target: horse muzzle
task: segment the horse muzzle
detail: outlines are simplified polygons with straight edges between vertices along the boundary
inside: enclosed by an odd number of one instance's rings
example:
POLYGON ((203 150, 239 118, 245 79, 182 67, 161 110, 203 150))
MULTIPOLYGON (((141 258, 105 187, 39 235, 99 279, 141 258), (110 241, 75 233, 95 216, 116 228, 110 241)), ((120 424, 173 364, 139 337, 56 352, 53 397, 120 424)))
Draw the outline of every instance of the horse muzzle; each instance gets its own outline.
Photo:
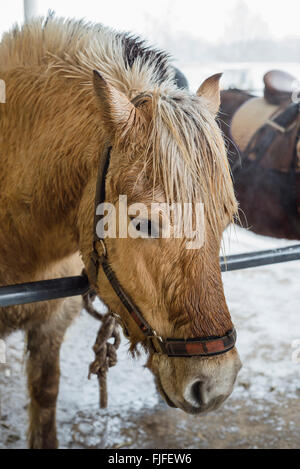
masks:
POLYGON ((181 358, 171 358, 164 355, 153 355, 149 365, 149 367, 156 377, 157 386, 160 393, 169 406, 179 408, 184 411, 191 414, 197 414, 209 412, 215 410, 220 407, 233 391, 235 381, 242 365, 238 354, 235 348, 224 355, 206 358, 199 357, 181 358))

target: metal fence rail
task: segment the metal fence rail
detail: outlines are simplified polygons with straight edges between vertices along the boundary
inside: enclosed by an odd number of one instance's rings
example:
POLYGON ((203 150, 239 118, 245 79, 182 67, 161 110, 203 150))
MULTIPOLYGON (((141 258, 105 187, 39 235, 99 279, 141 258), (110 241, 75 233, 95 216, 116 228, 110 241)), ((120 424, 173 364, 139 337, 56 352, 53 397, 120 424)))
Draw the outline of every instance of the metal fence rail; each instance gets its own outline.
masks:
POLYGON ((78 276, 74 277, 47 280, 43 281, 9 286, 0 287, 0 307, 19 305, 68 297, 81 295, 87 292, 89 288, 89 282, 87 276, 78 276))
POLYGON ((238 270, 275 264, 293 261, 300 260, 300 244, 288 247, 256 252, 245 253, 229 256, 225 258, 220 258, 221 271, 224 272, 238 270))
MULTIPOLYGON (((68 297, 81 295, 87 292, 89 287, 89 283, 86 276, 73 277, 49 280, 31 283, 0 287, 0 307, 12 306, 51 300, 68 297)), ((300 244, 289 247, 256 252, 246 253, 220 258, 220 264, 222 272, 225 272, 250 268, 293 261, 300 260, 300 244)))

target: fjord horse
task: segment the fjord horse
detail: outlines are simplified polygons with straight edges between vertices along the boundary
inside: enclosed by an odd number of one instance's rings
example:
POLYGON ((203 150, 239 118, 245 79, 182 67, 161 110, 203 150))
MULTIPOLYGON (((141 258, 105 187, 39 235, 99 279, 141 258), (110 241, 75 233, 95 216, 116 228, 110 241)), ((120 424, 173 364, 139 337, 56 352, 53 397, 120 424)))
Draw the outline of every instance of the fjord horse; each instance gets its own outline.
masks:
MULTIPOLYGON (((243 153, 234 140, 231 130, 232 122, 237 112, 251 100, 255 106, 254 98, 257 98, 250 93, 237 89, 229 89, 221 92, 221 104, 219 116, 219 124, 224 134, 227 145, 228 157, 232 169, 235 192, 240 208, 240 220, 243 226, 248 228, 258 234, 279 238, 294 239, 300 239, 300 147, 299 140, 300 134, 296 135, 294 130, 299 131, 299 111, 296 104, 293 105, 288 97, 279 105, 273 107, 282 122, 286 121, 283 129, 269 124, 260 129, 263 137, 258 137, 255 143, 255 149, 250 158, 243 153), (256 157, 261 152, 260 158, 256 157)), ((250 140, 248 137, 255 120, 259 121, 264 110, 264 105, 261 99, 262 105, 257 110, 257 115, 253 112, 246 116, 247 108, 245 107, 243 122, 237 123, 240 127, 239 132, 241 139, 250 140)), ((267 101, 265 101, 265 105, 272 109, 267 101)), ((240 119, 237 115, 236 120, 240 119)))
MULTIPOLYGON (((223 231, 237 210, 223 139, 215 118, 219 105, 219 75, 204 81, 196 96, 175 86, 174 71, 166 53, 146 47, 142 41, 127 34, 117 33, 100 25, 85 24, 81 21, 50 18, 36 20, 5 35, 0 46, 0 78, 6 82, 6 103, 0 106, 1 193, 0 198, 0 267, 1 285, 13 284, 80 274, 83 265, 95 289, 108 308, 119 315, 129 333, 132 349, 141 342, 149 353, 148 368, 153 372, 160 392, 169 404, 193 414, 216 409, 230 394, 241 365, 234 344, 223 354, 227 332, 234 329, 225 300, 219 264, 220 243, 223 231), (110 159, 104 175, 105 200, 118 209, 119 194, 127 195, 129 203, 141 202, 150 207, 153 202, 204 203, 205 223, 205 241, 201 249, 187 250, 185 239, 112 238, 94 242, 94 204, 100 166, 109 153, 110 159), (154 350, 128 306, 129 301, 136 306, 161 345, 168 346, 167 339, 172 337, 177 354, 154 350), (105 249, 106 267, 92 272, 91 253, 96 254, 96 265, 103 258, 105 249), (108 269, 117 276, 119 297, 111 275, 106 275, 108 269), (203 354, 193 352, 202 344, 203 354)), ((0 338, 20 328, 27 333, 29 408, 29 445, 33 448, 52 448, 57 446, 55 413, 59 382, 59 351, 66 329, 81 309, 81 298, 75 298, 0 309, 0 338)))

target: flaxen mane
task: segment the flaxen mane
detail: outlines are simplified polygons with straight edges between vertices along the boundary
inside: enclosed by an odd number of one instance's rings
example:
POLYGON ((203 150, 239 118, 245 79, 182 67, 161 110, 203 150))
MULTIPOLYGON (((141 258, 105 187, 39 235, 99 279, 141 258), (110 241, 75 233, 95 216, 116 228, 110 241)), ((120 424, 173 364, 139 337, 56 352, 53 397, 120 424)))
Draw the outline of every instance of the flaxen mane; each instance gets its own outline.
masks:
MULTIPOLYGON (((132 100, 137 97, 136 105, 139 104, 139 93, 147 94, 141 96, 140 101, 148 100, 152 107, 153 120, 149 135, 149 160, 152 166, 154 185, 157 180, 163 185, 167 199, 171 202, 180 200, 186 202, 198 200, 204 203, 207 217, 214 231, 219 233, 225 213, 231 220, 236 210, 236 205, 222 139, 217 131, 212 135, 211 126, 215 127, 214 119, 201 98, 191 95, 188 91, 177 89, 174 83, 174 70, 170 64, 168 54, 148 47, 140 40, 125 33, 118 33, 101 25, 92 25, 80 21, 57 19, 50 15, 45 21, 41 19, 24 26, 21 30, 17 27, 12 31, 4 36, 0 49, 0 73, 13 71, 21 73, 29 68, 50 78, 43 90, 45 100, 48 94, 49 104, 55 91, 53 78, 58 75, 74 81, 74 100, 85 99, 85 105, 94 100, 94 92, 92 86, 92 71, 97 69, 109 83, 122 92, 132 100)), ((36 99, 36 88, 32 89, 29 82, 28 89, 21 90, 28 101, 36 99)))

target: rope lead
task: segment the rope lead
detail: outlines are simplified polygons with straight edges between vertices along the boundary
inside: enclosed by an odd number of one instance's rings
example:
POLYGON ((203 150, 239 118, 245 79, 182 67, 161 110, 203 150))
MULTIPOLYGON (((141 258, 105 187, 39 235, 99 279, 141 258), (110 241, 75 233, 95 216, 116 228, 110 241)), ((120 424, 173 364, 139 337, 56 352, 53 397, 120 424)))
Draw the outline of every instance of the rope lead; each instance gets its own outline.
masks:
POLYGON ((107 384, 107 373, 109 369, 117 364, 117 352, 121 341, 118 326, 110 310, 106 315, 103 315, 94 309, 93 302, 96 296, 94 292, 90 291, 83 295, 83 307, 92 317, 102 323, 98 332, 95 344, 93 348, 95 355, 95 360, 90 365, 88 379, 90 379, 92 374, 97 375, 99 386, 99 401, 101 409, 106 409, 108 401, 107 384), (115 341, 112 343, 108 342, 111 338, 115 341))

